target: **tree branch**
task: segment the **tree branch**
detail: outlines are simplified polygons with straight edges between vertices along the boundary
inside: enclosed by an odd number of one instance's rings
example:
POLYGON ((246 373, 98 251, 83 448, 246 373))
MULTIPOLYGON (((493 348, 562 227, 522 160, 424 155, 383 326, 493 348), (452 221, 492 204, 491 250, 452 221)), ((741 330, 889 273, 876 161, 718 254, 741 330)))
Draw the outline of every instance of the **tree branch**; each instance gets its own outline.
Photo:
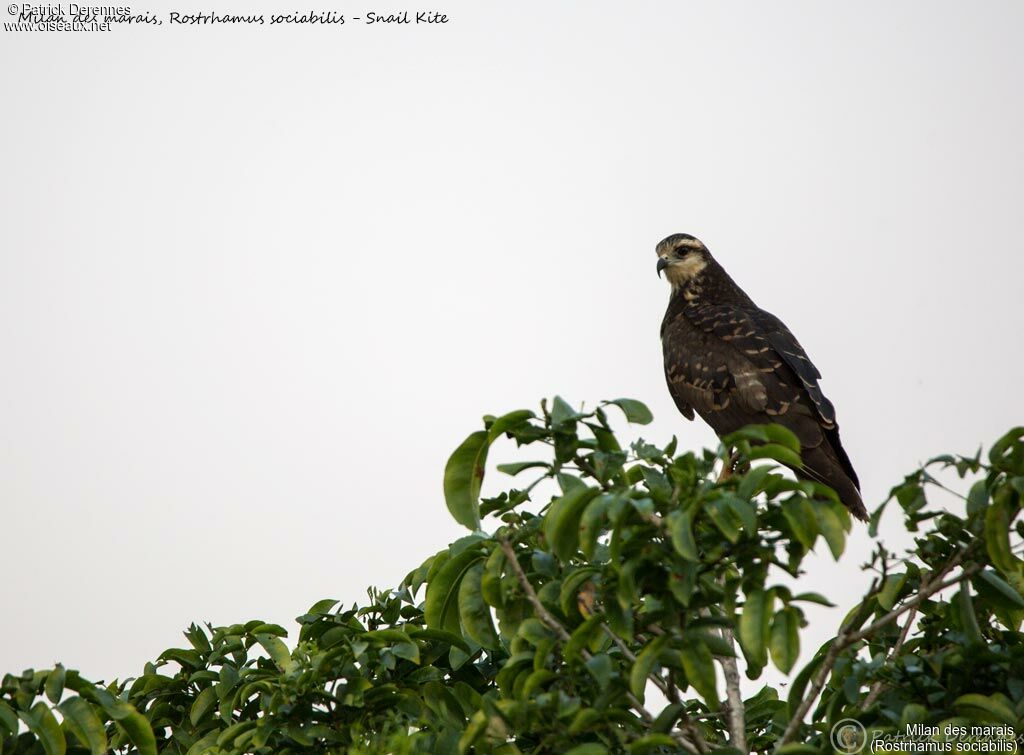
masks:
MULTIPOLYGON (((721 710, 725 714, 730 736, 730 742, 733 747, 744 753, 749 752, 746 741, 745 709, 740 688, 740 680, 738 666, 735 656, 715 656, 722 668, 726 683, 727 695, 727 701, 721 710)), ((735 654, 736 646, 734 635, 731 628, 721 627, 720 634, 729 645, 735 654)), ((711 617, 713 613, 707 608, 702 608, 699 612, 702 616, 711 617)))
MULTIPOLYGON (((732 746, 744 753, 749 752, 746 739, 745 709, 740 688, 740 677, 736 657, 718 657, 726 681, 729 731, 732 746)), ((721 635, 735 651, 736 645, 732 629, 722 627, 721 635)))
POLYGON ((777 746, 785 745, 794 738, 804 718, 823 688, 840 654, 852 645, 870 637, 905 613, 914 610, 932 595, 946 588, 959 583, 981 570, 981 564, 972 564, 965 567, 957 577, 942 581, 940 579, 959 564, 973 546, 973 544, 961 550, 930 580, 928 585, 921 588, 916 596, 890 611, 867 627, 855 632, 840 632, 827 654, 818 672, 814 675, 810 689, 792 716, 777 746))
MULTIPOLYGON (((680 719, 683 729, 693 740, 700 753, 707 753, 710 749, 691 718, 684 712, 680 719)), ((635 655, 621 638, 616 635, 606 624, 602 624, 602 628, 607 635, 631 663, 636 663, 637 659, 635 655)), ((674 687, 657 675, 652 674, 648 677, 669 701, 678 702, 678 694, 674 687)))
MULTIPOLYGON (((906 621, 896 642, 891 651, 887 656, 887 660, 894 658, 898 655, 909 634, 910 628, 914 620, 917 611, 916 607, 910 610, 906 621)), ((863 706, 865 709, 870 708, 880 695, 884 687, 883 680, 878 680, 872 687, 864 701, 863 706)))
MULTIPOLYGON (((536 592, 519 563, 514 548, 507 540, 499 539, 499 544, 525 595, 540 620, 551 629, 564 644, 572 637, 562 623, 549 612, 539 599, 536 592)), ((626 696, 631 706, 647 724, 651 723, 656 719, 631 692, 627 692, 626 696)), ((706 743, 703 750, 681 735, 674 737, 681 747, 693 755, 701 755, 708 752, 706 743)), ((584 648, 581 653, 587 661, 593 656, 584 648)))

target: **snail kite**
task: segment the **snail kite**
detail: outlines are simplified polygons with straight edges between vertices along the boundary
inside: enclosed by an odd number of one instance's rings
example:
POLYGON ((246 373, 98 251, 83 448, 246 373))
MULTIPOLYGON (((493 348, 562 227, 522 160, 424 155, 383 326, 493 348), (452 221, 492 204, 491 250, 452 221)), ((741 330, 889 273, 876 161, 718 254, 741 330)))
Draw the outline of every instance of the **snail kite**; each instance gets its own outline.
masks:
POLYGON ((755 305, 711 255, 703 243, 689 234, 674 234, 656 245, 658 274, 664 272, 673 292, 661 327, 665 372, 670 393, 682 414, 692 420, 696 411, 721 437, 748 425, 778 423, 792 431, 801 442, 803 466, 794 470, 799 476, 818 481, 834 489, 850 512, 859 519, 867 519, 856 473, 840 441, 834 408, 818 386, 820 374, 790 331, 779 319, 755 305))

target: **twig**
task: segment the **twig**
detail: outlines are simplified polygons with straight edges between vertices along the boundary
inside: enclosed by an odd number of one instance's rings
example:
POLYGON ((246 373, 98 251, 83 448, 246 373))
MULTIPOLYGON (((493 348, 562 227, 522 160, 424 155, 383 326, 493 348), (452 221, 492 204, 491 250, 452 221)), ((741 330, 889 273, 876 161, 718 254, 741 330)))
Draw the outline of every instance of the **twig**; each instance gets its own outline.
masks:
MULTIPOLYGON (((726 715, 732 746, 744 753, 749 752, 746 742, 745 709, 740 689, 740 680, 738 666, 735 656, 715 656, 722 668, 726 682, 727 694, 727 701, 722 710, 726 715)), ((720 634, 729 645, 735 654, 736 646, 734 636, 730 627, 720 627, 720 634)), ((713 613, 707 608, 701 608, 699 612, 701 616, 711 617, 713 613)))
POLYGON ((514 549, 507 540, 498 540, 510 566, 515 573, 518 581, 523 589, 526 597, 533 607, 539 619, 553 630, 562 642, 566 642, 572 637, 565 628, 546 608, 539 599, 521 566, 519 564, 514 549))
MULTIPOLYGON (((891 651, 887 656, 887 660, 894 658, 898 655, 909 634, 910 628, 914 620, 917 611, 916 607, 910 610, 906 621, 896 642, 891 651)), ((863 703, 863 709, 870 708, 880 695, 884 687, 883 680, 879 680, 873 685, 863 703)))
POLYGON ((829 649, 821 668, 812 680, 811 689, 793 714, 777 746, 780 747, 793 739, 804 717, 819 694, 840 653, 846 646, 843 642, 843 637, 839 636, 829 649))
POLYGON ((867 627, 849 636, 849 645, 869 637, 880 629, 906 612, 914 609, 933 594, 961 582, 977 573, 982 568, 980 564, 971 564, 963 569, 960 575, 923 590, 914 598, 880 618, 867 627))
POLYGON ((964 568, 958 576, 944 581, 938 580, 958 565, 974 544, 963 549, 935 575, 928 585, 921 588, 915 597, 890 611, 867 627, 856 632, 840 632, 825 657, 819 670, 814 676, 808 693, 794 712, 777 746, 780 747, 792 741, 808 711, 822 690, 840 654, 850 646, 871 636, 906 612, 913 610, 932 595, 946 588, 962 582, 980 570, 981 564, 972 564, 964 568))
POLYGON ((669 668, 667 676, 667 691, 666 695, 670 703, 677 704, 681 702, 678 688, 677 688, 675 680, 675 671, 669 668))
POLYGON ((601 479, 596 469, 587 461, 578 454, 574 456, 573 460, 577 467, 597 481, 604 491, 609 491, 611 488, 609 484, 601 479))
MULTIPOLYGON (((684 712, 680 719, 684 730, 694 741, 699 752, 706 753, 710 750, 691 718, 684 712)), ((636 663, 637 659, 635 655, 621 638, 612 631, 606 624, 602 624, 602 628, 607 635, 631 663, 636 663)), ((648 677, 668 700, 672 700, 672 692, 676 689, 656 674, 648 677)), ((678 702, 678 694, 676 694, 673 702, 678 702)))
MULTIPOLYGON (((525 595, 540 620, 551 629, 564 644, 572 637, 562 623, 549 612, 539 599, 533 587, 519 563, 513 547, 507 540, 501 539, 499 544, 525 595)), ((631 692, 627 692, 626 697, 634 709, 646 723, 651 723, 656 719, 631 692)), ((680 735, 675 737, 680 746, 692 755, 698 755, 708 751, 700 749, 684 737, 680 735)), ((593 656, 584 648, 581 653, 587 661, 593 656)))
MULTIPOLYGON (((730 739, 732 746, 744 753, 749 752, 746 739, 745 708, 740 689, 740 677, 736 657, 718 657, 719 662, 722 667, 726 683, 730 739)), ((721 629, 721 635, 735 651, 735 642, 733 633, 731 629, 725 627, 721 629)))

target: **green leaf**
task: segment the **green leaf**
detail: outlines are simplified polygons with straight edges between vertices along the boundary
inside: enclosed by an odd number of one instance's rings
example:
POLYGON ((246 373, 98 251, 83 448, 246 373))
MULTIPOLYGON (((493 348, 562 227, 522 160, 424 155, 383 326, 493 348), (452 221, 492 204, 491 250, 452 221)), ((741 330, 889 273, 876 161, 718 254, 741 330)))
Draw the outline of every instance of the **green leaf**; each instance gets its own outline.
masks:
POLYGON ((998 574, 988 569, 978 572, 976 586, 990 588, 997 600, 1007 607, 1015 609, 1024 609, 1024 599, 1019 592, 1006 582, 998 574))
POLYGON ((751 499, 762 489, 762 485, 765 479, 773 470, 777 468, 775 465, 761 465, 753 468, 743 475, 740 484, 737 489, 737 495, 741 498, 747 500, 751 499))
POLYGON ((814 657, 798 674, 792 683, 787 700, 789 715, 793 715, 803 698, 805 690, 812 676, 823 662, 835 640, 833 639, 827 641, 817 652, 814 657))
MULTIPOLYGON (((243 720, 235 723, 220 732, 217 738, 216 742, 219 747, 224 747, 234 742, 238 736, 257 725, 256 721, 249 720, 247 721, 243 720)), ((296 732, 296 727, 289 727, 289 734, 294 740, 296 732)), ((312 739, 310 738, 307 744, 312 745, 312 739)))
POLYGON ((1018 570, 1018 560, 1012 555, 1009 537, 1011 516, 1009 509, 1008 496, 997 496, 986 512, 984 528, 985 545, 992 563, 1000 572, 1007 575, 1018 570))
POLYGON ((609 751, 604 745, 594 742, 588 742, 574 747, 567 751, 564 755, 608 755, 609 751))
POLYGON ((989 503, 989 491, 985 480, 978 480, 969 490, 967 498, 967 514, 972 515, 984 509, 989 503))
POLYGON ((291 654, 284 642, 279 638, 273 635, 267 634, 257 634, 255 637, 257 641, 266 651, 275 664, 283 671, 287 672, 294 668, 294 662, 291 657, 291 654))
POLYGON ((702 696, 712 709, 717 709, 719 705, 716 684, 716 678, 713 658, 710 648, 697 636, 684 636, 681 645, 683 667, 690 685, 702 696))
POLYGON ((985 641, 981 631, 966 582, 964 582, 955 597, 955 601, 959 618, 968 645, 984 645, 985 641))
POLYGON ((465 635, 481 646, 487 649, 497 649, 500 645, 498 637, 494 628, 489 606, 483 599, 482 584, 484 565, 482 560, 476 562, 467 570, 458 590, 458 605, 461 624, 465 635))
POLYGON ((544 622, 539 619, 530 617, 521 622, 517 634, 528 642, 536 647, 540 647, 546 645, 553 636, 551 630, 544 622))
POLYGON ((797 540, 808 550, 813 548, 819 533, 818 519, 815 513, 814 505, 806 498, 802 496, 795 496, 783 503, 782 510, 784 517, 797 540))
POLYGON ((574 736, 599 724, 603 719, 603 712, 590 707, 585 707, 575 714, 568 728, 568 733, 574 736))
POLYGON ((800 645, 799 635, 800 617, 799 612, 794 607, 786 607, 775 614, 771 629, 770 644, 771 657, 776 666, 785 674, 789 674, 796 662, 799 655, 800 645))
POLYGON ((559 396, 555 396, 553 400, 550 416, 551 426, 557 430, 566 430, 578 420, 585 416, 575 411, 566 401, 559 396))
POLYGON ((587 669, 595 679, 602 689, 606 688, 610 682, 612 671, 612 662, 608 655, 604 653, 599 653, 592 656, 585 664, 587 669))
POLYGON ((882 587, 877 596, 878 603, 884 610, 888 611, 892 610, 907 579, 907 573, 901 573, 888 575, 882 587))
POLYGON ((309 608, 307 612, 308 615, 329 614, 335 605, 336 605, 340 602, 336 599, 325 599, 318 601, 309 608))
POLYGON ((748 593, 740 616, 738 637, 742 648, 749 661, 755 665, 761 667, 767 666, 767 645, 771 618, 774 602, 774 595, 769 591, 760 590, 756 589, 748 593))
POLYGON ((600 630, 602 619, 599 613, 588 618, 573 631, 569 639, 565 644, 563 650, 563 657, 567 663, 571 663, 578 659, 583 651, 600 630))
POLYGON ((39 701, 28 711, 18 711, 18 715, 36 737, 47 755, 63 755, 66 751, 66 741, 59 724, 48 706, 45 702, 39 701))
POLYGON ((489 721, 487 712, 483 710, 477 710, 472 716, 468 725, 461 735, 458 744, 458 749, 459 755, 467 755, 471 750, 474 744, 483 736, 487 729, 489 721))
POLYGON ((898 726, 899 730, 905 730, 909 724, 918 723, 924 723, 929 717, 929 711, 925 706, 914 703, 909 703, 903 707, 898 726))
POLYGON ((629 755, 645 755, 648 753, 664 751, 663 748, 671 748, 678 752, 678 742, 667 734, 656 732, 641 737, 630 743, 628 751, 629 755))
POLYGON ((801 601, 814 603, 828 607, 835 607, 835 604, 819 593, 815 592, 804 592, 795 596, 790 600, 793 602, 801 601))
POLYGON ((14 710, 4 701, 0 699, 0 743, 5 738, 4 732, 10 735, 15 734, 19 728, 18 723, 18 717, 14 710))
POLYGON ((186 669, 201 669, 204 665, 202 658, 196 651, 192 650, 177 648, 172 648, 164 651, 159 657, 159 660, 171 660, 176 662, 186 669))
POLYGON ((518 410, 506 414, 494 420, 488 429, 488 436, 489 442, 492 442, 506 432, 513 429, 534 418, 535 414, 529 410, 518 410))
POLYGON ((814 507, 819 529, 824 537, 835 560, 839 560, 845 548, 845 533, 842 522, 838 514, 829 504, 820 503, 814 507))
POLYGON ((559 472, 555 477, 561 492, 564 494, 575 488, 585 488, 586 485, 580 477, 562 472, 559 472))
POLYGON ((550 670, 545 668, 535 670, 528 675, 520 691, 519 698, 525 700, 531 698, 536 691, 541 689, 551 681, 556 678, 556 674, 550 670))
POLYGON ((663 708, 651 726, 655 732, 666 733, 672 730, 676 722, 686 711, 686 707, 681 703, 673 703, 663 708))
POLYGON ((57 664, 51 672, 47 675, 44 688, 47 698, 55 705, 59 703, 64 690, 65 680, 65 669, 61 664, 57 664))
POLYGON ((607 401, 605 404, 613 404, 619 407, 623 412, 628 422, 632 423, 645 425, 650 423, 653 419, 653 415, 647 406, 638 400, 623 398, 607 401))
POLYGON ((462 634, 458 606, 458 592, 462 580, 470 568, 484 557, 480 551, 473 549, 465 551, 446 561, 435 576, 428 582, 424 608, 424 616, 428 627, 447 631, 457 635, 462 634))
POLYGON ((91 755, 102 755, 107 751, 108 742, 105 730, 100 719, 91 705, 80 697, 71 697, 58 706, 64 721, 64 725, 79 741, 83 746, 89 749, 91 755))
POLYGON ((798 452, 777 443, 764 443, 764 444, 753 446, 746 454, 751 460, 762 459, 770 459, 791 467, 799 469, 802 465, 801 457, 798 452))
POLYGON ((478 431, 469 435, 466 439, 451 455, 446 465, 443 484, 445 500, 451 514, 457 522, 472 530, 478 530, 480 525, 479 495, 484 475, 486 459, 490 443, 489 434, 485 431, 478 431))
POLYGON ((734 447, 743 445, 743 441, 767 444, 772 443, 796 453, 800 451, 799 441, 794 433, 781 425, 774 423, 773 424, 749 425, 725 436, 722 440, 725 447, 734 447))
POLYGON ((567 561, 576 553, 580 531, 580 520, 586 507, 600 492, 597 488, 575 487, 553 502, 545 518, 545 536, 552 551, 563 561, 567 561))
POLYGON ((695 629, 689 632, 690 636, 697 639, 709 648, 713 656, 718 657, 736 657, 736 652, 732 643, 720 635, 715 633, 695 629))
POLYGON ((187 751, 185 755, 203 755, 210 752, 211 750, 215 750, 217 739, 220 733, 219 729, 211 732, 195 742, 187 751))
POLYGON ((505 556, 501 548, 494 548, 485 563, 483 575, 481 579, 481 595, 490 606, 497 607, 503 607, 505 599, 502 590, 502 577, 505 564, 505 556))
POLYGON ((997 696, 986 696, 978 694, 967 694, 960 697, 953 703, 957 712, 974 720, 990 721, 1012 727, 1017 726, 1017 716, 1013 709, 997 696))
POLYGON ((580 592, 588 581, 600 572, 599 567, 587 565, 574 570, 563 578, 559 592, 558 604, 567 617, 579 609, 580 592))
POLYGON ((772 423, 762 426, 766 435, 769 440, 790 450, 797 453, 801 452, 801 446, 798 438, 795 433, 783 425, 776 423, 772 423))
POLYGON ((990 449, 989 458, 993 467, 1014 474, 1024 474, 1024 444, 1022 440, 1024 436, 1024 427, 1015 427, 999 439, 990 449))
POLYGON ((539 461, 524 462, 501 464, 497 465, 496 469, 501 472, 510 476, 514 476, 528 469, 545 467, 546 468, 550 466, 549 462, 539 461))
POLYGON ((605 514, 614 499, 612 495, 604 494, 593 500, 586 507, 580 520, 579 531, 579 548, 588 559, 593 559, 599 538, 605 522, 605 514))
POLYGON ((419 665, 421 661, 419 647, 415 642, 408 640, 404 642, 397 642, 391 645, 391 651, 396 657, 405 659, 415 664, 419 665))
POLYGON ((366 639, 379 644, 385 644, 404 643, 410 641, 410 635, 400 629, 394 628, 381 629, 364 632, 361 636, 366 639))
POLYGON ((195 699, 190 709, 189 715, 189 719, 194 727, 197 726, 218 701, 215 688, 211 686, 204 689, 195 699))
POLYGON ((672 493, 672 487, 667 477, 660 470, 645 466, 640 467, 646 486, 656 500, 667 502, 670 500, 672 493))
POLYGON ((685 559, 695 562, 699 562, 699 555, 692 528, 694 512, 692 508, 685 511, 674 511, 666 518, 673 547, 685 559))
POLYGON ((630 673, 630 690, 642 703, 645 698, 645 691, 649 677, 652 672, 657 661, 659 653, 668 640, 668 635, 662 635, 649 642, 637 656, 630 673))
POLYGON ((457 647, 466 652, 470 652, 470 647, 461 636, 439 629, 430 628, 424 629, 414 629, 409 629, 409 635, 412 639, 444 643, 447 645, 457 647))
POLYGON ((587 423, 594 435, 598 450, 610 453, 614 453, 622 451, 621 446, 613 433, 598 425, 587 423))
POLYGON ((721 499, 728 508, 735 514, 745 533, 749 536, 756 536, 758 532, 758 520, 756 507, 748 501, 733 495, 726 495, 721 499))
POLYGON ((709 518, 727 539, 733 544, 738 543, 740 536, 740 521, 738 515, 724 502, 720 500, 708 502, 705 508, 709 518))
POLYGON ((277 624, 261 623, 248 630, 252 635, 263 634, 271 635, 277 637, 287 637, 288 633, 284 628, 277 624))

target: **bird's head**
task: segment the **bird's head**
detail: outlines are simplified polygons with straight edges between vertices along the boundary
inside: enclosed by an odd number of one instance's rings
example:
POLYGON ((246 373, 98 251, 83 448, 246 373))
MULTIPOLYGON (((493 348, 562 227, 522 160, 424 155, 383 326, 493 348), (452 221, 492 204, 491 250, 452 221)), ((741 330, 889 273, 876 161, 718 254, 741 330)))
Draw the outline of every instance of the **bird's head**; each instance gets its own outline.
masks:
POLYGON ((678 289, 697 277, 706 268, 710 261, 710 254, 703 243, 691 235, 682 233, 669 236, 657 244, 656 251, 658 257, 657 270, 659 278, 663 270, 673 289, 678 289))

